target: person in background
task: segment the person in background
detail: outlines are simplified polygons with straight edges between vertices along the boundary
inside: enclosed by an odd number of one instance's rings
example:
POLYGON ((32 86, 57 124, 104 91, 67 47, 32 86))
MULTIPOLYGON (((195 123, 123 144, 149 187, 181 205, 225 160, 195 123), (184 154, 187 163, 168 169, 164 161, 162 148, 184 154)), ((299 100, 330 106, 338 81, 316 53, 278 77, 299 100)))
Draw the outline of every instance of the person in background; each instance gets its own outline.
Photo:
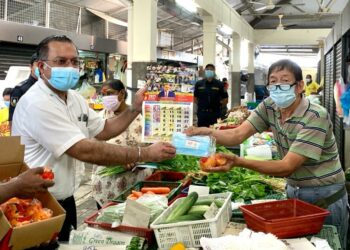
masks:
POLYGON ((222 79, 222 82, 224 86, 224 88, 227 92, 229 85, 227 78, 226 77, 222 79))
POLYGON ((312 80, 312 76, 309 74, 307 74, 306 77, 305 94, 305 96, 310 96, 308 95, 314 94, 314 95, 319 93, 322 89, 318 83, 312 80))
POLYGON ((40 78, 39 71, 37 63, 37 53, 34 53, 31 57, 30 63, 29 68, 30 66, 30 74, 28 78, 20 83, 16 86, 15 87, 11 93, 10 102, 9 113, 9 117, 10 127, 12 121, 14 112, 17 104, 20 99, 28 90, 28 89, 32 87, 36 81, 40 78))
MULTIPOLYGON (((222 103, 221 110, 221 119, 223 119, 227 118, 228 109, 227 105, 228 101, 227 102, 223 101, 222 103)), ((227 78, 224 78, 223 77, 222 82, 224 86, 224 89, 226 92, 228 96, 228 90, 229 84, 227 78)))
POLYGON ((10 104, 10 97, 11 93, 13 90, 13 88, 5 88, 2 94, 3 98, 3 104, 2 102, 0 108, 9 108, 10 104))
MULTIPOLYGON (((146 177, 152 173, 152 170, 146 169, 133 172, 124 172, 124 173, 111 176, 102 177, 99 172, 107 167, 104 166, 94 165, 92 173, 92 195, 97 203, 99 208, 107 203, 110 199, 115 198, 129 186, 139 181, 143 181, 146 177)), ((103 86, 101 91, 103 96, 103 103, 105 108, 102 112, 104 118, 106 119, 121 115, 124 111, 130 108, 128 104, 126 104, 127 92, 123 83, 119 80, 108 80, 103 86)), ((142 118, 140 113, 131 124, 118 136, 107 141, 109 143, 122 146, 143 146, 141 142, 142 124, 142 118)))
POLYGON ((7 182, 0 183, 0 204, 6 201, 11 198, 15 197, 22 198, 33 198, 36 193, 45 192, 50 187, 54 185, 54 182, 51 180, 44 179, 40 176, 44 171, 44 167, 38 167, 27 170, 16 177, 11 179, 7 182))
POLYGON ((217 119, 221 117, 221 108, 224 104, 226 107, 228 100, 228 95, 224 88, 223 83, 215 78, 215 66, 212 64, 207 64, 205 68, 204 74, 205 78, 203 80, 197 81, 195 85, 194 96, 194 101, 197 105, 197 116, 198 120, 197 123, 198 127, 208 127, 213 124, 217 123, 217 119))
POLYGON ((228 146, 238 145, 257 132, 261 132, 271 129, 277 145, 280 160, 267 161, 251 160, 228 154, 221 155, 228 160, 225 166, 208 168, 208 171, 228 171, 235 166, 250 169, 268 175, 287 178, 286 190, 288 198, 296 198, 317 205, 323 205, 331 214, 326 218, 324 223, 336 226, 338 231, 343 248, 345 248, 348 228, 348 212, 347 208, 348 198, 345 186, 345 176, 339 159, 339 155, 331 121, 327 110, 323 107, 309 102, 303 95, 304 85, 301 68, 295 63, 289 60, 280 60, 270 66, 267 77, 268 81, 267 89, 270 93, 270 97, 264 99, 245 121, 238 128, 226 130, 217 130, 191 127, 186 131, 187 135, 210 135, 216 138, 218 144, 228 146))
POLYGON ((55 175, 55 185, 49 190, 66 211, 66 217, 61 231, 58 236, 60 241, 68 241, 71 229, 77 227, 77 218, 75 201, 73 195, 79 186, 84 172, 84 162, 108 166, 114 166, 118 164, 124 165, 127 170, 131 169, 131 164, 144 161, 155 162, 175 157, 176 150, 170 143, 158 142, 146 147, 123 147, 104 142, 123 132, 141 112, 146 87, 136 92, 133 104, 119 116, 105 120, 90 108, 85 100, 80 94, 73 90, 79 78, 79 66, 80 62, 76 46, 67 36, 54 36, 46 37, 39 45, 37 49, 40 78, 36 84, 22 97, 16 108, 13 119, 12 134, 16 136, 21 136, 21 143, 25 145, 25 161, 29 167, 50 165, 55 175))

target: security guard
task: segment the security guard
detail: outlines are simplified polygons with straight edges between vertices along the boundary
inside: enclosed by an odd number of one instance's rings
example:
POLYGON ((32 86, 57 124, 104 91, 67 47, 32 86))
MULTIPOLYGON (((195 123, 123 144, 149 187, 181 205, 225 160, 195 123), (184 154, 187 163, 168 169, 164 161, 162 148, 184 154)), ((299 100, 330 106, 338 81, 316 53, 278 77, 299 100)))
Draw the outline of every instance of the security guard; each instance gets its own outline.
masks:
POLYGON ((198 127, 208 127, 211 125, 216 123, 218 118, 220 118, 221 112, 220 112, 222 104, 227 104, 228 99, 228 95, 224 88, 223 83, 215 78, 215 66, 212 64, 207 64, 205 68, 204 79, 199 81, 195 85, 194 96, 194 100, 197 105, 197 115, 198 121, 197 123, 198 127))
POLYGON ((10 124, 11 124, 16 105, 21 97, 25 94, 32 85, 37 81, 39 77, 39 73, 37 65, 37 55, 35 52, 31 57, 30 64, 30 68, 31 72, 30 73, 29 78, 23 81, 16 86, 11 93, 10 99, 9 116, 9 120, 10 124))

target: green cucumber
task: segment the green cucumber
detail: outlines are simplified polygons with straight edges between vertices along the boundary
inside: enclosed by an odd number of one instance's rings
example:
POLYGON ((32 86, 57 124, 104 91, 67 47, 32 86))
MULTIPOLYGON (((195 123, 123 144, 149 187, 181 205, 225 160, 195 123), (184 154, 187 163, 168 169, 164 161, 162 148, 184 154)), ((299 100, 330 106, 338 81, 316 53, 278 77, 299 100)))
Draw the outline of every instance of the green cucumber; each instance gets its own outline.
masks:
POLYGON ((224 204, 225 201, 223 200, 214 200, 215 205, 219 208, 221 208, 224 204))
POLYGON ((172 221, 179 217, 180 216, 185 215, 191 208, 194 205, 198 198, 198 193, 196 192, 192 192, 185 198, 180 201, 174 209, 170 213, 166 219, 165 222, 172 221))
POLYGON ((207 198, 209 199, 204 199, 198 200, 195 204, 195 206, 200 205, 205 205, 210 206, 214 200, 213 198, 207 198))
POLYGON ((209 206, 207 205, 194 205, 188 212, 187 214, 197 214, 202 216, 209 208, 209 206))
POLYGON ((185 215, 179 216, 174 219, 170 220, 168 220, 165 222, 166 224, 170 223, 174 223, 188 221, 190 221, 201 220, 205 218, 201 215, 197 214, 187 214, 185 215))

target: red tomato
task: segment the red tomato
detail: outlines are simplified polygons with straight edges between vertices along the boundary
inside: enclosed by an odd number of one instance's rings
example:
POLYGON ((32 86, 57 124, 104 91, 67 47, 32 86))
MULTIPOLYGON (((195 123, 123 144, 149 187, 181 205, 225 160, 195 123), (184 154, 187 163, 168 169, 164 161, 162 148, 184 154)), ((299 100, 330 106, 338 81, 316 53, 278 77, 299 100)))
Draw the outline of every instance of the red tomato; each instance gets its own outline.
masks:
POLYGON ((52 180, 54 179, 54 174, 51 169, 45 167, 44 170, 44 171, 41 175, 41 176, 43 179, 52 180))

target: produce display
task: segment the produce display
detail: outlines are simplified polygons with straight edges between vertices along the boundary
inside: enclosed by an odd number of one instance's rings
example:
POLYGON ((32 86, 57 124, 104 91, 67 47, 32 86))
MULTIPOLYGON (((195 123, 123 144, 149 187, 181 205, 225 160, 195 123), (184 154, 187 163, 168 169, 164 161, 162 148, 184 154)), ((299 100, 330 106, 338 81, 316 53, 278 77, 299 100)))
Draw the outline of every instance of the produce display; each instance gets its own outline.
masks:
POLYGON ((246 106, 239 106, 231 109, 228 113, 228 115, 226 119, 221 120, 221 119, 215 124, 213 126, 214 129, 219 129, 232 128, 237 126, 241 124, 249 117, 250 113, 250 112, 246 106))
POLYGON ((166 196, 170 193, 171 189, 168 187, 145 187, 141 188, 141 191, 133 190, 132 190, 130 195, 127 198, 127 199, 136 200, 138 199, 145 194, 157 195, 161 195, 166 196))
POLYGON ((53 217, 53 211, 47 208, 43 208, 42 204, 39 200, 35 199, 20 199, 15 197, 10 199, 4 203, 0 205, 0 208, 5 215, 9 222, 13 227, 17 227, 25 225, 30 223, 40 221, 53 217))

